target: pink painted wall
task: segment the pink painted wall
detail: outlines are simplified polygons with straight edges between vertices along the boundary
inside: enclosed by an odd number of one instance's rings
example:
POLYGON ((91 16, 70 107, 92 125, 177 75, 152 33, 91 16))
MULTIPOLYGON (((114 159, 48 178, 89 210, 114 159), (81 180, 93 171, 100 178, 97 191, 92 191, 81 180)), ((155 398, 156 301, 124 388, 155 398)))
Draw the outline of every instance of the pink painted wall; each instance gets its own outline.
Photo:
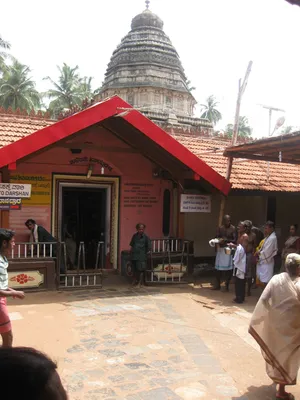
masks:
MULTIPOLYGON (((163 238, 162 227, 163 194, 165 189, 170 189, 172 194, 172 186, 171 182, 153 178, 153 170, 156 166, 146 158, 138 153, 112 152, 105 149, 109 147, 129 149, 131 148, 105 129, 96 127, 68 140, 67 144, 91 143, 100 149, 85 149, 78 155, 71 154, 70 150, 59 145, 43 152, 17 164, 17 170, 13 173, 26 174, 49 174, 58 173, 86 175, 89 162, 71 165, 70 161, 77 157, 93 157, 102 160, 112 167, 112 171, 105 169, 105 176, 120 176, 120 184, 119 245, 119 251, 129 248, 129 243, 137 222, 144 222, 147 227, 147 232, 150 237, 163 238), (132 200, 137 204, 132 208, 132 200)), ((26 241, 28 237, 28 232, 24 226, 25 219, 33 218, 47 229, 51 231, 51 206, 23 206, 22 211, 10 211, 10 227, 17 230, 17 241, 26 241)), ((93 175, 101 175, 101 165, 95 165, 93 175)), ((174 234, 171 226, 170 234, 174 234)))

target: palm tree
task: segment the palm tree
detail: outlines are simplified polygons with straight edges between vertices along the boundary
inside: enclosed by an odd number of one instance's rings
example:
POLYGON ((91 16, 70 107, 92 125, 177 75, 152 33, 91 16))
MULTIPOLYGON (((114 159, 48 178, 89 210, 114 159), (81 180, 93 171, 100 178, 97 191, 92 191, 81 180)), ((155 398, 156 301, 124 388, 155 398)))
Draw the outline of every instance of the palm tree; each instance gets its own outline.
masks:
MULTIPOLYGON (((249 137, 252 135, 252 129, 249 125, 248 118, 244 116, 240 116, 239 118, 239 122, 238 137, 244 138, 249 137)), ((233 124, 228 124, 225 129, 225 133, 230 137, 232 137, 233 133, 233 128, 234 128, 233 124)))
POLYGON ((4 50, 10 49, 10 44, 4 40, 3 40, 1 36, 0 35, 0 73, 3 73, 6 69, 5 58, 6 60, 7 54, 7 53, 3 51, 1 51, 1 49, 6 49, 4 50))
POLYGON ((187 80, 186 83, 187 88, 189 92, 191 92, 197 89, 195 88, 197 87, 192 86, 192 84, 190 80, 187 80))
POLYGON ((92 77, 85 77, 81 79, 81 80, 79 88, 83 99, 86 99, 91 100, 94 96, 95 92, 92 90, 92 86, 91 83, 93 79, 92 77))
POLYGON ((218 103, 213 95, 212 95, 207 98, 206 103, 207 104, 201 104, 201 114, 200 118, 204 118, 209 120, 209 121, 215 125, 216 123, 222 119, 222 115, 218 109, 217 110, 218 103))
POLYGON ((10 44, 6 41, 0 36, 0 47, 4 49, 10 49, 10 44))
POLYGON ((85 77, 81 79, 78 72, 79 66, 71 67, 64 63, 62 67, 57 67, 60 74, 57 82, 48 76, 49 77, 43 78, 47 80, 53 85, 53 89, 49 89, 44 95, 50 99, 49 110, 54 117, 57 117, 59 113, 65 110, 69 110, 76 105, 81 106, 84 99, 92 97, 91 82, 92 78, 85 77))
POLYGON ((41 104, 40 96, 35 86, 35 83, 29 75, 31 71, 29 67, 20 63, 16 60, 14 60, 11 66, 7 66, 0 84, 0 105, 6 108, 11 107, 14 111, 18 108, 29 112, 40 108, 41 104))

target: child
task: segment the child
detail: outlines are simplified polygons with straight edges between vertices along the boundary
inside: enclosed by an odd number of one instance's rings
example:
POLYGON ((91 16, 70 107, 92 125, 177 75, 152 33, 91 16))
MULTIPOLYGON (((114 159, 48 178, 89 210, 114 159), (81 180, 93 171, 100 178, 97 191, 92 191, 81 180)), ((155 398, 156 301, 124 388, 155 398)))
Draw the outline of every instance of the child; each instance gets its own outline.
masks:
POLYGON ((6 298, 10 297, 22 299, 25 297, 24 292, 15 290, 8 287, 8 274, 7 270, 9 264, 7 258, 11 250, 14 245, 14 232, 10 230, 0 229, 0 333, 2 337, 2 347, 12 347, 13 338, 10 319, 7 308, 7 302, 6 298))

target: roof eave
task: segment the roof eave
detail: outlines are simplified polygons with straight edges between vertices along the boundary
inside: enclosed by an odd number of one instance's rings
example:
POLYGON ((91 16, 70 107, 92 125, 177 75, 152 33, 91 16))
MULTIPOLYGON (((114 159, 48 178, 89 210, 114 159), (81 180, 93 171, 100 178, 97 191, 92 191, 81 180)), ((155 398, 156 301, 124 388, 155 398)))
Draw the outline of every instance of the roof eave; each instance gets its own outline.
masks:
POLYGON ((0 168, 16 162, 59 141, 64 139, 71 135, 103 121, 118 114, 122 118, 128 122, 140 132, 145 135, 200 177, 207 181, 225 195, 229 193, 231 186, 230 182, 228 181, 202 160, 192 153, 157 125, 117 96, 107 99, 56 123, 35 132, 5 147, 0 149, 0 168))

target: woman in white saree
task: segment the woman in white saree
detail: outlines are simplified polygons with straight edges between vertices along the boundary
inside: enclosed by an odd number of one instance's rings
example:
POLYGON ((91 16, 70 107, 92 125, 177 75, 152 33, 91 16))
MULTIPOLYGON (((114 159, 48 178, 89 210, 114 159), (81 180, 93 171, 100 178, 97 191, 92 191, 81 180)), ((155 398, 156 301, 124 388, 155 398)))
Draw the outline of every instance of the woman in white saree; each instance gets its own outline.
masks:
POLYGON ((295 385, 300 364, 300 271, 300 255, 296 254, 289 254, 286 259, 286 272, 274 276, 267 285, 258 302, 252 317, 250 325, 249 332, 261 347, 262 354, 266 362, 266 371, 268 375, 279 387, 276 395, 276 399, 288 400, 295 398, 284 390, 286 385, 295 385))

